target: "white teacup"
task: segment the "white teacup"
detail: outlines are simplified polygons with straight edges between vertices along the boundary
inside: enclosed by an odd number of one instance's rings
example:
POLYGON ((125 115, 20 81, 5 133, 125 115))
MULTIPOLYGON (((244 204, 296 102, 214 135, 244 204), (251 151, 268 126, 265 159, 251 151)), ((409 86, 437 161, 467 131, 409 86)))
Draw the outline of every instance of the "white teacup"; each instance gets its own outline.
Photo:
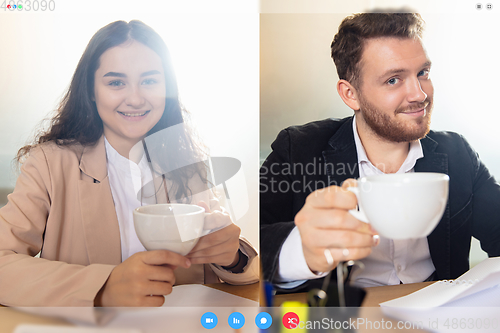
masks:
POLYGON ((143 246, 148 250, 167 250, 184 255, 188 254, 193 248, 204 233, 204 227, 205 209, 199 206, 186 204, 153 204, 155 205, 141 206, 133 211, 133 216, 136 233, 143 246))
POLYGON ((363 177, 358 180, 358 187, 350 187, 350 191, 357 195, 359 210, 351 210, 350 213, 359 220, 370 224, 384 237, 391 239, 405 239, 426 237, 434 230, 442 216, 448 200, 448 188, 449 178, 447 174, 433 173, 416 173, 390 174, 363 177))

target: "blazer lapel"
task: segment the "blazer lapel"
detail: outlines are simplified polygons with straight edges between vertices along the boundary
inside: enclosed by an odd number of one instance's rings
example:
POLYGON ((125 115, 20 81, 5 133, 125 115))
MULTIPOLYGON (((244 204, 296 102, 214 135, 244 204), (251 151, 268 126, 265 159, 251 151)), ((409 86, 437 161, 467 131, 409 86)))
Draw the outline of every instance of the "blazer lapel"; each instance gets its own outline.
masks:
POLYGON ((352 117, 342 125, 336 133, 332 136, 328 142, 328 147, 322 152, 326 167, 328 180, 327 180, 329 185, 341 186, 342 182, 349 178, 359 178, 359 172, 357 156, 357 151, 355 145, 353 130, 353 119, 352 117))
MULTIPOLYGON (((449 277, 451 273, 450 261, 451 253, 450 219, 449 202, 448 202, 441 220, 433 232, 427 237, 432 261, 436 269, 437 279, 449 277)), ((427 136, 421 140, 422 148, 424 153, 424 157, 418 160, 414 168, 415 172, 434 172, 448 174, 448 158, 447 154, 435 152, 438 143, 427 136)))
POLYGON ((81 178, 79 182, 79 191, 82 219, 84 229, 84 233, 90 264, 97 263, 118 265, 121 261, 121 244, 119 226, 115 210, 108 177, 107 170, 106 153, 104 143, 104 136, 93 146, 88 146, 84 148, 80 162, 81 178))

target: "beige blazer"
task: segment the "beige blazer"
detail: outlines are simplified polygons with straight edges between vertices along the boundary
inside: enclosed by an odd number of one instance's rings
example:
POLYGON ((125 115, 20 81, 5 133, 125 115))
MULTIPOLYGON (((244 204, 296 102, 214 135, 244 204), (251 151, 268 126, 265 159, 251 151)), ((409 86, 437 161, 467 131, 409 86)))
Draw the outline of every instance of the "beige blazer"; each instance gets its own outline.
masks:
MULTIPOLYGON (((59 147, 53 143, 46 143, 34 148, 23 165, 14 192, 8 196, 9 203, 0 210, 0 304, 11 306, 93 306, 94 298, 106 281, 113 268, 121 262, 121 251, 119 227, 107 174, 106 155, 103 136, 92 148, 79 145, 59 147), (40 252, 40 258, 33 257, 40 252)), ((219 278, 231 284, 248 284, 258 281, 258 260, 253 260, 257 254, 254 248, 242 238, 240 248, 249 255, 249 263, 242 274, 230 273, 215 265, 194 265, 188 269, 176 269, 176 284, 220 282, 219 278)))

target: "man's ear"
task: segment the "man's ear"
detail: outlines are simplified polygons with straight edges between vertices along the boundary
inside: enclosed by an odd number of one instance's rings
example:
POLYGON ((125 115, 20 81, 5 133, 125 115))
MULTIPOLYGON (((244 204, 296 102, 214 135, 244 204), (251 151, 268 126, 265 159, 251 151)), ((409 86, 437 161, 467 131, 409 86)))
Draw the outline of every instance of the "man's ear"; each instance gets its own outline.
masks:
POLYGON ((357 111, 361 108, 359 103, 357 90, 352 86, 352 84, 345 80, 342 79, 338 81, 337 86, 337 90, 342 100, 343 100, 345 104, 355 111, 357 111))

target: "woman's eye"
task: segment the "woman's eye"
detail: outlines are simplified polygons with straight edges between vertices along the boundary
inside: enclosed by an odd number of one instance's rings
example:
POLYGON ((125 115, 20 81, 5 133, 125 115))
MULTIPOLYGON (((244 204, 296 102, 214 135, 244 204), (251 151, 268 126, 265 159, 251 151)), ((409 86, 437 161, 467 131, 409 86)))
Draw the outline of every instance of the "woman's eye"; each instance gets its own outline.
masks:
POLYGON ((154 79, 150 78, 149 79, 145 79, 142 83, 142 84, 149 85, 157 83, 158 82, 154 79))
POLYGON ((115 87, 124 85, 124 83, 122 81, 118 80, 113 80, 115 81, 111 81, 107 84, 110 86, 114 86, 115 87))

